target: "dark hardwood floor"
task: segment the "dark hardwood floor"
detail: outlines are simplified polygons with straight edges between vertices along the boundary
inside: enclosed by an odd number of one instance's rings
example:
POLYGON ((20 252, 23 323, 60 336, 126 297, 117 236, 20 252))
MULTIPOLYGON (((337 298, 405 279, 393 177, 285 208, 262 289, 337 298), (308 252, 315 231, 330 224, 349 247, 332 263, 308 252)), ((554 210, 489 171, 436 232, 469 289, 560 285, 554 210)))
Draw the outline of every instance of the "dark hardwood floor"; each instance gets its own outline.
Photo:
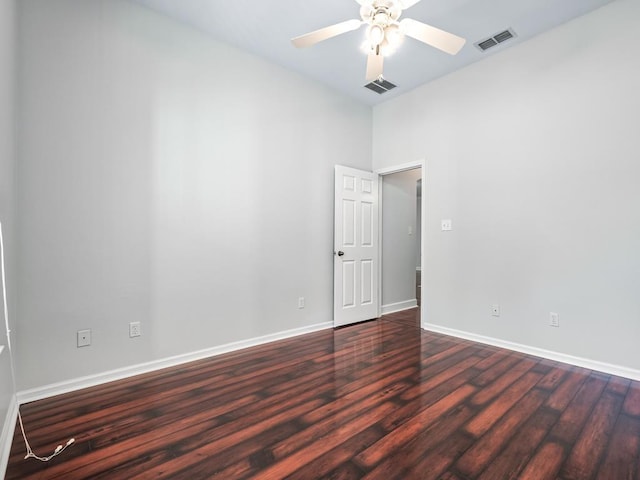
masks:
POLYGON ((431 479, 454 480, 549 479, 640 480, 640 383, 420 330, 415 309, 344 328, 323 331, 228 354, 24 405, 21 409, 33 449, 45 455, 73 435, 77 442, 49 464, 23 460, 25 446, 17 428, 6 479, 244 479, 431 479))

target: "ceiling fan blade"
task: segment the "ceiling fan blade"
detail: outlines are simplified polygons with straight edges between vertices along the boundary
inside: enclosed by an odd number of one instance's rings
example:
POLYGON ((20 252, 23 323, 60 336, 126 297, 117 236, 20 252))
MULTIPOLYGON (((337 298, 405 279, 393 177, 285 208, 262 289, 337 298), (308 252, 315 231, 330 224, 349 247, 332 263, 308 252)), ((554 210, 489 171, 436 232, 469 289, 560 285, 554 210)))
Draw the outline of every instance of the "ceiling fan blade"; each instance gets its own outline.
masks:
POLYGON ((384 58, 382 55, 376 54, 372 52, 368 55, 366 73, 366 81, 370 82, 374 81, 383 75, 383 68, 384 58))
POLYGON ((355 30, 361 26, 362 21, 360 20, 353 19, 314 31, 307 34, 296 37, 291 40, 294 46, 298 48, 302 48, 309 47, 324 40, 328 39, 347 32, 355 30))
POLYGON ((457 54, 466 42, 465 39, 437 28, 412 19, 406 18, 400 22, 401 31, 406 35, 418 40, 452 55, 457 54))

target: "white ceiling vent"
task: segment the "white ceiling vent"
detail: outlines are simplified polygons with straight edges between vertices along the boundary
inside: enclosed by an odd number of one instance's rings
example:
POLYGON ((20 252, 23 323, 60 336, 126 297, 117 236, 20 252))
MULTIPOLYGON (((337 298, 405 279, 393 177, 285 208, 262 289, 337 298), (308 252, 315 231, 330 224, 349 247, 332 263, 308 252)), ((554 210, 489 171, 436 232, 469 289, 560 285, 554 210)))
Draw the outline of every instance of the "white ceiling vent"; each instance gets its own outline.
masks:
POLYGON ((517 36, 513 29, 510 28, 487 38, 473 44, 482 51, 485 51, 517 36))
POLYGON ((380 77, 380 78, 364 86, 365 87, 379 94, 382 94, 396 87, 397 86, 388 81, 380 77))

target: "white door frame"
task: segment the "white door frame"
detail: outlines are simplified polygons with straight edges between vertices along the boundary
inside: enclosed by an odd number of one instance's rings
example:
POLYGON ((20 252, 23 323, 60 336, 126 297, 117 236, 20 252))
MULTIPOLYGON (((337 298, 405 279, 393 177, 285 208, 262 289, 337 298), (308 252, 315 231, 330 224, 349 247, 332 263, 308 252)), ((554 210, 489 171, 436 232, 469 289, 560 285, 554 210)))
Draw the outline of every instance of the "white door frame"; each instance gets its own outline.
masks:
MULTIPOLYGON (((425 271, 425 253, 427 216, 426 201, 426 189, 427 167, 426 159, 421 159, 415 161, 374 170, 380 177, 417 168, 421 168, 422 189, 421 204, 421 243, 420 247, 421 255, 421 263, 420 267, 423 276, 425 271)), ((379 247, 378 278, 378 316, 380 316, 382 311, 382 224, 383 220, 382 215, 383 208, 382 207, 384 201, 382 193, 382 188, 384 179, 381 178, 379 185, 379 227, 378 232, 379 236, 378 249, 379 247)), ((426 309, 421 307, 421 326, 423 329, 427 322, 426 309)), ((421 293, 421 305, 425 306, 427 294, 424 289, 421 293)))

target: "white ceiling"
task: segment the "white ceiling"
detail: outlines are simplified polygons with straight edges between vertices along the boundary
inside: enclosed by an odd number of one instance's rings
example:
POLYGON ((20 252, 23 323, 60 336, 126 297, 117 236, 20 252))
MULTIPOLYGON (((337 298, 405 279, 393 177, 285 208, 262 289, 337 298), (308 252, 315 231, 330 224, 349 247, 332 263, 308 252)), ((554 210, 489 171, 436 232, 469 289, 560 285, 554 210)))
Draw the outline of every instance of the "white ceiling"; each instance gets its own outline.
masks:
POLYGON ((394 97, 441 76, 487 57, 612 1, 608 0, 423 0, 404 12, 402 17, 412 18, 451 32, 468 39, 466 44, 458 55, 451 56, 408 37, 395 55, 385 59, 384 78, 397 85, 396 89, 381 95, 364 88, 366 56, 360 49, 364 36, 364 28, 328 40, 306 49, 295 49, 290 42, 291 38, 349 19, 359 19, 359 4, 353 0, 132 0, 138 3, 171 16, 210 34, 213 38, 254 54, 327 85, 366 104, 373 105, 394 97), (508 28, 513 29, 518 37, 482 53, 474 44, 508 28))

